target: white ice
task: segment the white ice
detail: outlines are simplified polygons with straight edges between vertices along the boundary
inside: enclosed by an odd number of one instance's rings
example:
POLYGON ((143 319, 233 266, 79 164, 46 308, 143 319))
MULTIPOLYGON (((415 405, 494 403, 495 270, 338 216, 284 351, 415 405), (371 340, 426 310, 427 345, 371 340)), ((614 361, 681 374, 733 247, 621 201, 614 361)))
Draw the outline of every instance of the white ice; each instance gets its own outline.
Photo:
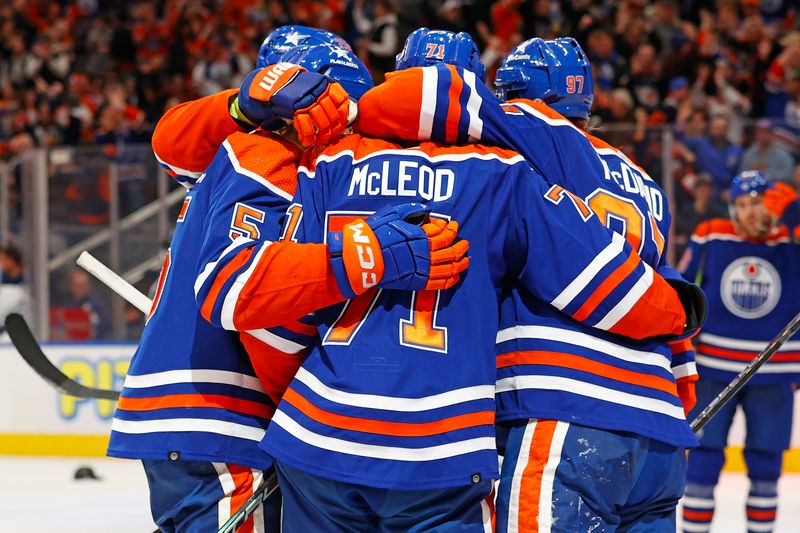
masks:
MULTIPOLYGON (((21 457, 0 457, 0 531, 27 533, 57 532, 62 533, 150 533, 156 529, 149 514, 146 479, 140 463, 132 461, 100 459, 21 457), (73 475, 79 466, 90 466, 101 480, 74 480, 73 475)), ((712 533, 745 533, 744 505, 748 484, 745 474, 723 474, 721 482, 717 489, 717 511, 712 533)), ((780 505, 775 533, 800 533, 800 474, 783 476, 780 486, 780 505)))

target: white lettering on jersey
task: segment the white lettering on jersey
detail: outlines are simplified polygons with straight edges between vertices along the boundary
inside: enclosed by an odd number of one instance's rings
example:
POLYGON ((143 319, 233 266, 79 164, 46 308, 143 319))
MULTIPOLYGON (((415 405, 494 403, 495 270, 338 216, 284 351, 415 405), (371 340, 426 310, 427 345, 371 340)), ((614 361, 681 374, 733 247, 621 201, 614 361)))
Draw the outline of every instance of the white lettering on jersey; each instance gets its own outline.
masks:
POLYGON ((401 197, 418 197, 422 200, 440 202, 451 198, 453 194, 455 181, 455 174, 452 170, 445 168, 433 168, 417 161, 383 161, 378 169, 368 163, 353 169, 350 185, 348 191, 348 196, 378 196, 401 197))
POLYGON ((601 156, 600 159, 603 165, 606 180, 612 182, 620 189, 629 194, 636 194, 642 197, 646 202, 650 212, 657 221, 662 221, 664 214, 664 202, 662 194, 660 190, 649 186, 639 171, 618 158, 611 158, 610 161, 618 170, 612 170, 606 157, 601 156))

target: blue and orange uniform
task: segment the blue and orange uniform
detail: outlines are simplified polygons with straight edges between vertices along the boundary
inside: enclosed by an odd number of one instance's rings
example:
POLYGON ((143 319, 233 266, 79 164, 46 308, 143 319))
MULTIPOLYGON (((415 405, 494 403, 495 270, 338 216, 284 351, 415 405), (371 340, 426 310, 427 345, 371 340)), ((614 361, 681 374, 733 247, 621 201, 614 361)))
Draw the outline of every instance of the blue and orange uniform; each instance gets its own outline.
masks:
POLYGON ((479 530, 489 527, 489 511, 482 503, 498 473, 494 433, 495 339, 500 323, 498 307, 504 288, 515 283, 567 313, 578 312, 586 326, 622 335, 683 333, 686 314, 673 289, 636 255, 628 243, 606 231, 586 205, 557 186, 549 186, 518 153, 475 145, 451 148, 429 142, 405 151, 393 143, 352 135, 331 144, 315 159, 300 166, 300 182, 294 202, 302 206, 302 216, 293 236, 301 242, 324 241, 347 222, 387 205, 413 200, 426 202, 437 216, 460 220, 460 233, 471 242, 470 269, 456 288, 436 293, 380 290, 314 313, 321 342, 314 346, 286 392, 261 447, 276 459, 285 502, 284 526, 287 531, 322 530, 408 530, 413 526, 453 523, 479 530), (618 272, 612 282, 605 282, 607 272, 618 272))
MULTIPOLYGON (((606 334, 578 323, 594 304, 568 305, 561 312, 518 286, 502 304, 497 346, 497 422, 510 426, 511 449, 505 449, 504 473, 498 498, 498 529, 512 531, 548 526, 556 519, 566 528, 582 526, 566 500, 559 506, 559 477, 566 472, 571 456, 584 452, 576 443, 597 440, 600 453, 618 439, 630 456, 608 458, 609 462, 630 459, 659 478, 636 486, 635 479, 620 480, 618 493, 602 496, 595 476, 585 472, 574 477, 583 492, 598 494, 597 500, 622 499, 631 512, 621 517, 615 508, 596 506, 598 522, 639 521, 653 500, 671 498, 672 510, 658 509, 667 528, 674 520, 674 507, 683 492, 683 448, 697 444, 686 421, 686 412, 693 404, 693 383, 698 380, 691 343, 684 338, 673 342, 633 340, 606 334), (659 465, 646 462, 642 452, 636 458, 633 450, 649 448, 659 465), (539 424, 518 424, 536 418, 539 424)), ((361 100, 358 128, 363 132, 391 131, 403 139, 428 139, 455 141, 483 140, 516 150, 551 183, 557 184, 587 203, 609 229, 615 232, 618 245, 626 240, 652 268, 683 284, 681 277, 666 265, 664 254, 671 222, 665 194, 646 172, 617 149, 586 133, 541 101, 517 99, 502 103, 468 72, 449 65, 436 65, 387 75, 387 82, 368 92, 361 100), (406 99, 390 107, 387 102, 398 102, 401 93, 406 99)), ((628 269, 609 270, 598 255, 596 268, 600 274, 595 286, 600 295, 628 269)), ((643 330, 638 338, 650 336, 643 330)))
MULTIPOLYGON (((734 220, 713 219, 698 224, 680 265, 687 279, 696 279, 708 296, 709 319, 696 341, 697 361, 701 377, 697 387, 698 407, 690 416, 695 416, 718 395, 731 380, 764 349, 777 332, 795 316, 800 292, 800 248, 792 239, 790 229, 779 223, 761 238, 748 238, 738 231, 734 220)), ((700 533, 710 531, 715 505, 713 491, 724 463, 724 450, 735 411, 740 404, 745 414, 747 432, 744 453, 751 485, 746 504, 748 532, 772 532, 777 514, 777 483, 781 473, 783 452, 789 447, 793 412, 793 385, 800 380, 800 337, 795 335, 757 372, 745 386, 703 429, 700 439, 700 447, 690 452, 687 487, 683 513, 683 528, 685 532, 700 533)))

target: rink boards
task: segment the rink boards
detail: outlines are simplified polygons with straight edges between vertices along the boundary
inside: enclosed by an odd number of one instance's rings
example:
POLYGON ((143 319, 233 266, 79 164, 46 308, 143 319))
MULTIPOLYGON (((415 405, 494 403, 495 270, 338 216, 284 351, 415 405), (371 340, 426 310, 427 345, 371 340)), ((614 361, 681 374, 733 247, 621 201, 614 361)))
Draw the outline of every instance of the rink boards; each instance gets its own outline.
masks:
MULTIPOLYGON (((10 344, 0 344, 0 419, 0 455, 104 456, 115 402, 106 400, 83 400, 59 394, 30 369, 10 344)), ((106 389, 117 389, 121 387, 136 345, 131 343, 72 343, 68 344, 45 344, 43 349, 49 358, 66 374, 86 385, 106 389)), ((740 448, 744 440, 744 426, 742 417, 738 413, 729 440, 727 469, 737 471, 744 469, 740 448)), ((800 410, 796 402, 795 407, 792 448, 786 457, 786 471, 800 472, 800 410)))

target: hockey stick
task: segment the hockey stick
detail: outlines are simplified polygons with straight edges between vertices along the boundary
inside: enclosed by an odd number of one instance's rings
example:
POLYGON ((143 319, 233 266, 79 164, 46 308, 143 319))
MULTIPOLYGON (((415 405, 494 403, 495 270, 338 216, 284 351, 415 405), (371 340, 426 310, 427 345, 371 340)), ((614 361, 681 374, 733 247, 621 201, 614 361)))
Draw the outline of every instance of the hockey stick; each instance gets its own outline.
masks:
POLYGON ((141 311, 145 316, 149 314, 153 303, 148 297, 133 286, 86 251, 83 251, 76 260, 77 264, 85 269, 132 305, 141 311))
POLYGON ((218 531, 218 533, 234 533, 238 527, 242 525, 255 511, 261 505, 278 489, 278 485, 276 473, 272 472, 267 478, 254 492, 248 499, 230 518, 218 531))
POLYGON ((740 374, 736 376, 714 400, 691 422, 691 429, 696 433, 700 431, 735 394, 739 392, 760 367, 764 364, 779 350, 782 345, 800 329, 800 313, 798 313, 769 344, 740 374))
POLYGON ((10 339, 22 357, 35 372, 59 391, 64 394, 81 398, 89 398, 111 400, 117 400, 119 396, 119 391, 95 388, 83 385, 67 376, 52 363, 43 352, 22 315, 12 313, 6 317, 5 326, 10 339))

